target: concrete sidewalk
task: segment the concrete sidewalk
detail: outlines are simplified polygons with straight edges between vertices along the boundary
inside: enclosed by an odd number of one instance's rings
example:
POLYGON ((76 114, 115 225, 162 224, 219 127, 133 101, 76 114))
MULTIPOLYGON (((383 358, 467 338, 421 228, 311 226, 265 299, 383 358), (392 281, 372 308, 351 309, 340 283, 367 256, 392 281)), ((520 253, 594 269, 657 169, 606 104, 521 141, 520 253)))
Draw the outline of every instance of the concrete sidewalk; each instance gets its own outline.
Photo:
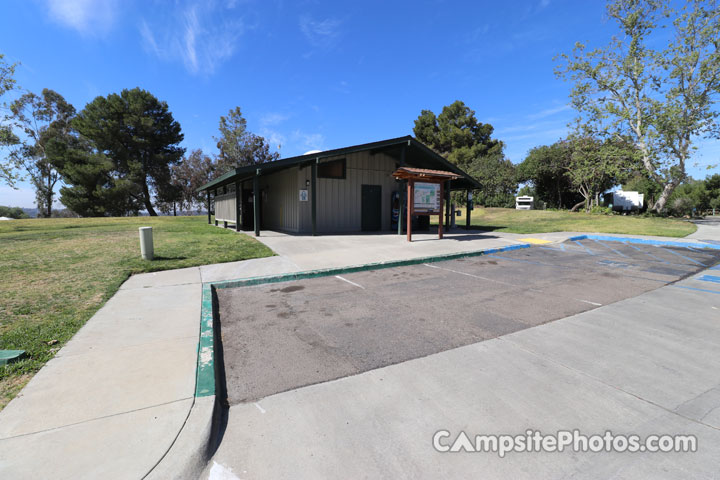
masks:
MULTIPOLYGON (((340 243, 333 237, 296 237, 264 235, 259 239, 282 255, 268 258, 132 276, 117 292, 28 384, 0 414, 0 478, 22 479, 49 476, 56 478, 141 478, 150 472, 169 450, 182 430, 194 404, 195 381, 202 283, 276 274, 334 266, 345 266, 463 251, 474 251, 515 243, 529 235, 459 232, 450 233, 442 242, 416 235, 417 242, 408 245, 401 236, 344 236, 340 243)), ((572 234, 531 235, 559 241, 572 234)))
POLYGON ((281 256, 131 276, 115 294, 0 413, 0 478, 33 479, 48 475, 58 479, 97 478, 118 478, 139 479, 149 473, 168 451, 186 422, 194 400, 202 283, 245 276, 271 275, 296 270, 297 266, 281 256))

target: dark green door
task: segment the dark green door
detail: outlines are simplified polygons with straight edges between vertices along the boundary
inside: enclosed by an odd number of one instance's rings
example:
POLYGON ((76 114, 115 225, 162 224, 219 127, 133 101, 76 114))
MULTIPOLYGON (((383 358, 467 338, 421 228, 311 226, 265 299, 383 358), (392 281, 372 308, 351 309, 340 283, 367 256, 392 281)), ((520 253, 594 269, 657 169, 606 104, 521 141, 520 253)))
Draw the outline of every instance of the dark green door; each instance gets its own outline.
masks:
POLYGON ((382 194, 380 185, 362 185, 361 206, 361 225, 362 231, 376 231, 381 230, 382 226, 381 217, 382 219, 382 208, 381 204, 382 194))

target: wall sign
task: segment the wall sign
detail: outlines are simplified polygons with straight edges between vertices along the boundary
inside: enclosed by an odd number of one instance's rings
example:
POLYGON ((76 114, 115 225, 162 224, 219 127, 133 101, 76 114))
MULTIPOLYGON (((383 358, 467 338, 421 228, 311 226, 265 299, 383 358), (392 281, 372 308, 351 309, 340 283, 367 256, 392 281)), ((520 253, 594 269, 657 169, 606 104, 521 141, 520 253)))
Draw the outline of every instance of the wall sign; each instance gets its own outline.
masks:
POLYGON ((299 192, 299 200, 302 202, 307 202, 308 200, 308 190, 306 189, 300 189, 299 192))
POLYGON ((414 185, 414 211, 420 213, 439 213, 440 209, 440 184, 436 183, 428 183, 416 182, 414 185))

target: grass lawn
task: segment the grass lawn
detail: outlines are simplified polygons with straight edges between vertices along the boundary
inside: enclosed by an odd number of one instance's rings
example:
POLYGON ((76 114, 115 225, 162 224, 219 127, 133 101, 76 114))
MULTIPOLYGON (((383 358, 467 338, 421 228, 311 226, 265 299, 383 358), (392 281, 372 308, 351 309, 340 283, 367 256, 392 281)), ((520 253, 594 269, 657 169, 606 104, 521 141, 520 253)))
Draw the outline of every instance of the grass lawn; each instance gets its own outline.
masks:
MULTIPOLYGON (((471 226, 489 230, 523 234, 554 232, 561 231, 665 236, 670 237, 683 237, 696 231, 696 226, 689 222, 677 219, 654 217, 643 217, 628 215, 595 215, 577 212, 540 210, 518 210, 502 208, 483 208, 477 207, 471 213, 471 226)), ((456 218, 456 224, 462 226, 466 224, 466 213, 463 208, 462 216, 456 218)), ((438 217, 431 217, 431 222, 436 223, 438 217)))
POLYGON ((0 368, 0 410, 24 385, 116 291, 131 274, 264 257, 273 255, 272 251, 251 237, 209 226, 204 217, 153 217, 13 220, 0 222, 0 349, 19 349, 27 351, 28 359, 0 368), (139 257, 139 226, 153 226, 156 260, 144 261, 139 257))

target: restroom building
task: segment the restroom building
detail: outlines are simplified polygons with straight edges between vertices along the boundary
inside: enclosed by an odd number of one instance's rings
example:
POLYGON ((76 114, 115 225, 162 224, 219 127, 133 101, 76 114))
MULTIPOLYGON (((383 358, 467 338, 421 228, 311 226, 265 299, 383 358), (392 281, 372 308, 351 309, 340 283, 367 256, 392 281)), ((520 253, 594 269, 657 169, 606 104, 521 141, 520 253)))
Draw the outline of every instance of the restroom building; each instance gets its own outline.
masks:
POLYGON ((394 178, 393 174, 399 167, 413 167, 419 171, 426 170, 451 172, 460 178, 446 182, 444 190, 448 200, 450 191, 460 190, 469 192, 481 188, 477 181, 435 152, 410 136, 331 150, 310 152, 303 155, 260 164, 236 168, 198 189, 208 194, 208 221, 212 223, 211 212, 214 204, 215 224, 233 225, 236 230, 253 231, 259 236, 261 230, 306 234, 389 231, 402 227, 402 215, 398 215, 404 203, 405 181, 394 178))

